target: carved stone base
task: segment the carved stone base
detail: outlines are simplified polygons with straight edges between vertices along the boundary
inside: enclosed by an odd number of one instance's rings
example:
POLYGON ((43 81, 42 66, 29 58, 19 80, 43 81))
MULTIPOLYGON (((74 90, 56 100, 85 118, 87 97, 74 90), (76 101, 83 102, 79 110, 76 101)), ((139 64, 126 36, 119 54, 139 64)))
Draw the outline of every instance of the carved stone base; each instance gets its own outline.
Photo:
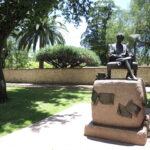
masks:
POLYGON ((92 122, 85 126, 84 135, 87 136, 98 137, 102 138, 107 139, 118 141, 128 143, 140 145, 145 145, 147 140, 148 132, 150 124, 150 120, 145 120, 140 128, 131 128, 117 127, 105 125, 95 124, 92 122))
POLYGON ((119 80, 97 80, 95 81, 93 86, 92 101, 92 120, 97 123, 102 124, 117 126, 128 127, 140 127, 143 121, 145 115, 146 95, 144 84, 142 79, 138 79, 137 81, 119 80))

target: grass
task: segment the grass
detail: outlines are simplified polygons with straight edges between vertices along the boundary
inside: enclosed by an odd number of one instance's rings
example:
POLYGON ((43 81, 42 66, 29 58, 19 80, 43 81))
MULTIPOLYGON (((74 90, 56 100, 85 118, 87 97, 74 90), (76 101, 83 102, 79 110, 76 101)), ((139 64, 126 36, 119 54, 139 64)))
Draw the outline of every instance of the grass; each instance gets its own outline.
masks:
POLYGON ((8 91, 9 102, 8 100, 8 102, 4 104, 0 104, 0 136, 10 133, 16 130, 36 122, 47 117, 67 108, 76 103, 83 102, 89 102, 91 97, 91 91, 81 90, 54 90, 50 89, 34 88, 15 88, 9 87, 7 91, 8 91))

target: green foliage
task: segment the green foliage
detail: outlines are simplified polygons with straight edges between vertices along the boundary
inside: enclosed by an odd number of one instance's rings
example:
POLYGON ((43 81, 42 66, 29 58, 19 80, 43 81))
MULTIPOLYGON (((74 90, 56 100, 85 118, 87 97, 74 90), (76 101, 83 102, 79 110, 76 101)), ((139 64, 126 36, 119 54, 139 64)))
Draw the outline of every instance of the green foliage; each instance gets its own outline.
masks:
POLYGON ((129 49, 132 53, 136 54, 137 61, 139 65, 147 64, 148 66, 150 63, 150 20, 150 9, 149 0, 148 1, 144 0, 131 0, 131 3, 130 10, 127 11, 123 10, 119 10, 119 9, 114 12, 111 19, 108 21, 107 28, 107 34, 106 38, 107 40, 107 44, 112 43, 114 43, 116 40, 116 34, 119 32, 124 33, 126 38, 125 38, 124 42, 127 43, 128 43, 129 49), (135 38, 130 36, 132 34, 139 34, 140 36, 139 38, 135 38))
POLYGON ((52 10, 57 1, 55 0, 5 0, 0 3, 0 51, 1 51, 4 45, 5 41, 12 31, 17 27, 22 24, 25 20, 26 19, 36 19, 40 17, 41 18, 47 16, 49 11, 52 10))
POLYGON ((130 41, 128 37, 129 37, 129 35, 133 33, 134 28, 132 23, 131 22, 132 17, 129 11, 117 9, 118 10, 115 10, 112 14, 111 18, 108 22, 107 25, 106 36, 106 40, 107 44, 114 43, 116 42, 116 37, 117 33, 124 33, 125 37, 124 42, 126 43, 130 41))
MULTIPOLYGON (((107 45, 111 43, 116 43, 116 35, 119 33, 123 33, 125 35, 125 39, 124 39, 123 43, 126 43, 128 45, 128 49, 130 53, 135 54, 134 52, 135 52, 134 48, 135 40, 129 36, 133 33, 134 29, 134 26, 132 22, 132 16, 129 11, 117 9, 118 10, 115 10, 112 14, 111 18, 108 22, 107 24, 106 37, 106 41, 107 45)), ((139 65, 139 62, 138 63, 139 65)))
POLYGON ((6 54, 7 52, 7 57, 5 59, 5 63, 4 67, 7 68, 25 68, 26 66, 26 65, 30 59, 28 56, 28 52, 26 51, 22 51, 18 50, 17 45, 17 43, 11 38, 10 37, 7 43, 7 47, 5 49, 6 54))
MULTIPOLYGON (((2 52, 5 47, 5 43, 6 43, 8 37, 9 37, 13 30, 17 28, 19 30, 21 25, 25 22, 26 19, 33 20, 39 20, 39 18, 44 18, 49 16, 49 12, 53 13, 52 12, 62 1, 56 0, 1 0, 0 3, 0 75, 0 80, 4 82, 1 82, 0 85, 0 102, 4 102, 7 97, 6 92, 6 85, 1 83, 5 83, 4 74, 3 76, 2 67, 3 62, 2 64, 3 59, 1 58, 2 56, 2 52)), ((83 5, 80 6, 80 4, 81 3, 77 3, 78 5, 72 5, 71 8, 73 8, 74 12, 79 12, 81 11, 76 11, 74 8, 79 8, 83 6, 84 6, 84 3, 82 3, 83 5)), ((79 17, 80 19, 81 15, 82 14, 76 13, 75 21, 78 20, 77 22, 79 22, 79 17)), ((74 0, 68 0, 66 1, 74 2, 74 0)), ((88 7, 83 7, 83 10, 86 11, 86 9, 84 9, 88 7)), ((63 10, 63 8, 60 9, 63 10)), ((84 15, 83 13, 82 17, 84 15)))
POLYGON ((46 47, 41 50, 37 55, 37 60, 40 61, 44 61, 48 63, 53 65, 56 68, 70 68, 86 66, 96 66, 100 64, 100 62, 98 56, 93 52, 89 50, 84 49, 70 46, 57 45, 57 46, 50 47, 46 47))
POLYGON ((81 45, 96 52, 96 54, 100 57, 102 64, 105 64, 106 62, 107 44, 106 46, 106 27, 107 23, 110 18, 113 11, 114 5, 113 1, 111 0, 100 0, 96 2, 95 2, 93 7, 89 10, 89 16, 87 19, 87 25, 88 23, 86 30, 83 34, 81 38, 81 45))
POLYGON ((24 51, 20 51, 18 50, 14 52, 11 52, 11 56, 10 54, 5 60, 5 68, 27 68, 27 64, 29 60, 28 53, 24 51))
POLYGON ((38 65, 35 58, 35 53, 26 51, 18 50, 18 44, 19 43, 15 42, 15 39, 11 37, 10 36, 7 42, 7 47, 5 49, 6 54, 7 52, 7 57, 5 59, 4 67, 7 68, 38 68, 37 65, 38 65))
POLYGON ((28 20, 30 20, 32 25, 32 21, 39 21, 39 18, 47 18, 51 12, 51 14, 55 14, 53 10, 60 10, 64 13, 62 13, 67 21, 71 22, 71 21, 77 24, 81 21, 80 17, 82 16, 86 16, 86 14, 88 11, 88 9, 92 3, 91 0, 79 0, 81 1, 75 0, 58 1, 56 0, 4 0, 0 2, 0 52, 3 49, 5 41, 13 30, 16 28, 18 29, 16 30, 20 30, 20 26, 22 26, 28 20))
MULTIPOLYGON (((31 60, 27 62, 27 63, 23 68, 33 69, 38 68, 39 68, 39 62, 33 61, 35 60, 31 60)), ((44 68, 53 68, 53 65, 52 65, 45 63, 44 64, 44 68)))
POLYGON ((65 41, 60 31, 63 30, 67 31, 66 26, 59 22, 56 22, 56 16, 51 16, 53 17, 45 18, 39 18, 39 20, 33 20, 35 19, 29 20, 25 20, 27 21, 23 24, 22 29, 17 36, 19 41, 19 49, 25 49, 29 50, 33 45, 33 50, 35 51, 37 46, 38 40, 39 42, 39 48, 42 48, 47 45, 64 44, 65 44, 65 41))
POLYGON ((81 17, 88 18, 89 16, 89 11, 92 6, 93 8, 93 0, 64 0, 66 1, 61 1, 57 7, 60 12, 61 9, 62 14, 67 22, 71 22, 75 24, 76 25, 80 25, 78 24, 82 21, 81 17))
POLYGON ((137 47, 139 51, 138 50, 137 54, 141 54, 137 56, 140 57, 142 63, 145 64, 149 65, 150 63, 150 14, 150 1, 148 0, 131 0, 131 13, 133 17, 132 22, 133 20, 135 31, 135 33, 140 34, 140 37, 137 42, 138 42, 137 47))
MULTIPOLYGON (((4 67, 7 68, 28 68, 32 69, 35 68, 39 68, 39 64, 40 63, 36 62, 36 53, 31 51, 27 52, 29 51, 18 50, 18 43, 13 40, 15 39, 11 37, 8 39, 7 46, 5 49, 5 53, 7 53, 7 57, 5 59, 4 67)), ((53 66, 49 64, 45 63, 44 62, 44 67, 47 68, 53 68, 53 66)))
POLYGON ((5 30, 6 28, 9 30, 13 28, 22 23, 22 21, 26 18, 30 19, 34 17, 35 17, 36 20, 39 17, 47 16, 48 12, 53 8, 56 3, 56 0, 5 0, 0 3, 0 26, 3 28, 0 28, 0 31, 5 30))

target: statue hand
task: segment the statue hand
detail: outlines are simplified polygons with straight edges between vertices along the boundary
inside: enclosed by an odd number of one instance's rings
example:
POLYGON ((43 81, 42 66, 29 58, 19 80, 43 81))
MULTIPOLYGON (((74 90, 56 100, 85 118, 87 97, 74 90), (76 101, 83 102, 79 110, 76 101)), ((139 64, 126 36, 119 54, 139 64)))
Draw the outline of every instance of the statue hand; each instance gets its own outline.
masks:
POLYGON ((129 55, 127 53, 123 53, 122 52, 121 57, 127 57, 129 55))
POLYGON ((118 55, 114 54, 111 54, 110 57, 116 57, 118 55))

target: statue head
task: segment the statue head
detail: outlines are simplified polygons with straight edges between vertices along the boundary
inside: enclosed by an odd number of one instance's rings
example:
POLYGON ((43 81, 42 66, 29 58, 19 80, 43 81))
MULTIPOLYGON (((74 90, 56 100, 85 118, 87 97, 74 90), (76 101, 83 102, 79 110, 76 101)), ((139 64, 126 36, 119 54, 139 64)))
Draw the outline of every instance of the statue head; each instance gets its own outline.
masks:
POLYGON ((116 37, 117 38, 117 42, 120 43, 124 40, 124 34, 120 33, 118 33, 116 37))

